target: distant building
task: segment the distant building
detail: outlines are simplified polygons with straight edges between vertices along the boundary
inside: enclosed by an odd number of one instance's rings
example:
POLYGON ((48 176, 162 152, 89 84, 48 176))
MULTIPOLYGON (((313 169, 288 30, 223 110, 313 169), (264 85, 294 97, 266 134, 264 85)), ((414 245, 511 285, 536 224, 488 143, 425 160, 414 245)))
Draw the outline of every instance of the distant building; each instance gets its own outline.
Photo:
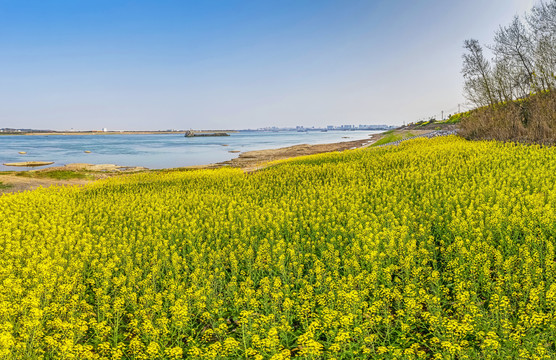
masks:
POLYGON ((107 128, 103 128, 102 131, 104 132, 108 132, 107 128))

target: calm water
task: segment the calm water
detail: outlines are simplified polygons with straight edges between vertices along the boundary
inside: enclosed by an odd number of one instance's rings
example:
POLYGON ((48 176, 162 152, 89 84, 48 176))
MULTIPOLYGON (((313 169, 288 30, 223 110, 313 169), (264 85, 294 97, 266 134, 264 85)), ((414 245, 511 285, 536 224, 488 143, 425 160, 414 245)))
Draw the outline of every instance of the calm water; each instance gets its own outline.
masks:
POLYGON ((113 164, 128 166, 141 166, 153 169, 207 164, 229 160, 238 156, 238 153, 229 153, 230 150, 246 151, 277 148, 299 144, 316 144, 355 140, 368 138, 372 134, 381 131, 351 131, 305 132, 284 131, 280 132, 245 132, 233 133, 226 137, 203 137, 185 138, 182 133, 170 134, 136 135, 74 135, 0 136, 0 170, 28 170, 29 168, 4 166, 3 163, 28 161, 54 161, 53 167, 72 163, 113 164), (17 153, 21 151, 26 151, 25 156, 17 153))

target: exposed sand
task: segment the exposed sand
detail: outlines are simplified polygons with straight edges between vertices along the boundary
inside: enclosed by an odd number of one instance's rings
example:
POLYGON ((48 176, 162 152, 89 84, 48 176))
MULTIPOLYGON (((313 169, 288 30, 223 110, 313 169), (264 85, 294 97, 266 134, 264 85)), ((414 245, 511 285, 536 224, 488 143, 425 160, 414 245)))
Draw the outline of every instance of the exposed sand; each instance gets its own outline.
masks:
POLYGON ((23 167, 43 166, 52 164, 55 162, 39 161, 28 161, 24 162, 3 163, 4 166, 23 167))

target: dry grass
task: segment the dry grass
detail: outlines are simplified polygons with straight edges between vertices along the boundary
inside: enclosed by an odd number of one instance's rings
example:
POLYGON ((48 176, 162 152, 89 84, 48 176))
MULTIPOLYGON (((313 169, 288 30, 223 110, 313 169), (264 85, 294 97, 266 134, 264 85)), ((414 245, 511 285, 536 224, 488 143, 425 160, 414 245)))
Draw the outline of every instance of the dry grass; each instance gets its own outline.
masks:
POLYGON ((485 108, 472 112, 468 118, 463 119, 460 125, 460 134, 467 139, 482 140, 514 141, 519 142, 551 145, 556 143, 556 94, 551 92, 534 95, 529 98, 485 108))

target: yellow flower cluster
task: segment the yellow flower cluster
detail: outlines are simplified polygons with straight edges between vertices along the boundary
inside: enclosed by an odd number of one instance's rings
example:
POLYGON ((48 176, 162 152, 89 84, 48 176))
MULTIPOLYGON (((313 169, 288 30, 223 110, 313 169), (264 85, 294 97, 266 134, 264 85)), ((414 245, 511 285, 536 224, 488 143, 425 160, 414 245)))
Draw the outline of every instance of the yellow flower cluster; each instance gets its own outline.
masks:
POLYGON ((43 189, 0 197, 0 359, 287 359, 291 358, 322 359, 555 359, 556 321, 556 149, 494 142, 470 142, 454 137, 412 140, 395 147, 356 150, 284 161, 250 175, 235 169, 163 172, 114 178, 81 187, 43 189))

